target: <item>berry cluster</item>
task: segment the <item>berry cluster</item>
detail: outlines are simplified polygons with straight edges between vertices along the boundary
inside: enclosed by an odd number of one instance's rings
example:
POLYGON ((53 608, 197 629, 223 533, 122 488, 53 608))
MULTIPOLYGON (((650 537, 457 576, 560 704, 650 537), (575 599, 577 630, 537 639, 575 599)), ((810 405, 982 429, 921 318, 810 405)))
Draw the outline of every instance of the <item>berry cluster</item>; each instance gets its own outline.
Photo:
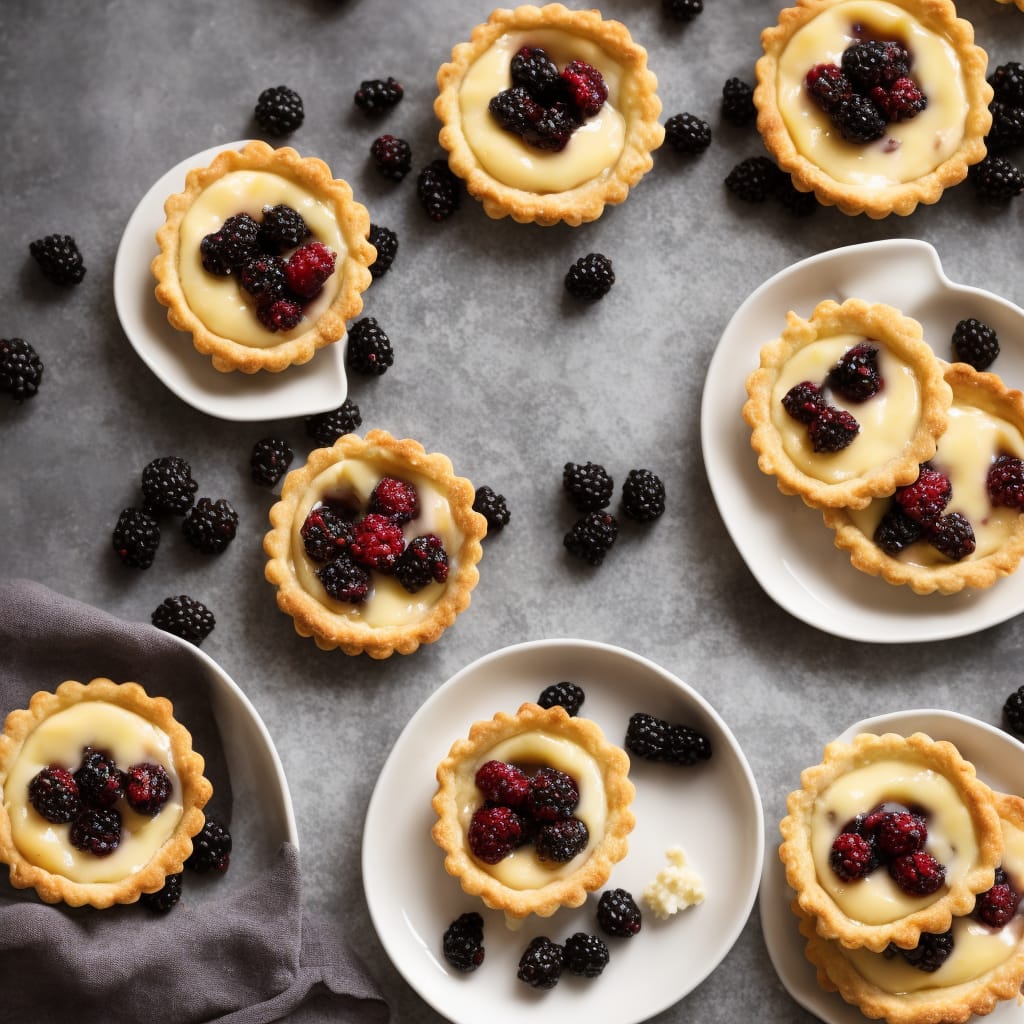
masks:
POLYGON ((681 766, 692 766, 698 762, 710 759, 712 752, 711 744, 707 737, 698 730, 686 725, 670 722, 646 713, 638 712, 631 715, 627 728, 624 745, 629 752, 647 760, 681 766))
POLYGON ((205 270, 215 276, 235 276, 242 291, 253 301, 256 318, 269 332, 290 331, 300 323, 309 304, 318 297, 325 283, 335 272, 336 253, 317 240, 308 241, 310 230, 299 213, 285 204, 264 207, 260 222, 244 211, 229 217, 218 231, 205 235, 200 244, 201 261, 205 270))
POLYGON ((969 169, 969 178, 980 201, 993 206, 1005 206, 1010 200, 1024 192, 1024 171, 1007 156, 1024 145, 1024 63, 1010 61, 995 68, 988 78, 994 94, 989 107, 992 117, 992 125, 986 140, 986 157, 969 169))
POLYGON ((845 826, 833 842, 829 858, 831 868, 839 878, 846 882, 854 882, 884 866, 898 887, 909 895, 922 896, 934 894, 945 882, 945 867, 924 849, 928 836, 927 823, 922 815, 896 805, 884 805, 857 816, 845 826))
POLYGON ((356 604, 367 600, 371 590, 371 571, 393 576, 408 593, 416 593, 432 582, 445 583, 449 572, 448 555, 440 538, 433 534, 417 536, 407 542, 402 525, 417 518, 420 510, 418 493, 411 484, 385 475, 375 486, 364 512, 344 500, 319 502, 310 510, 300 531, 306 554, 318 566, 315 572, 328 595, 335 600, 356 604))
POLYGON ((599 936, 582 932, 577 932, 568 937, 561 946, 545 936, 536 936, 523 953, 518 964, 517 978, 533 988, 544 990, 553 988, 559 981, 564 970, 579 977, 594 978, 602 973, 610 958, 608 947, 599 936))
POLYGON ((554 152, 563 150, 573 134, 586 120, 599 112, 608 97, 608 88, 600 71, 582 60, 571 60, 561 71, 543 48, 524 46, 511 59, 511 87, 498 93, 490 100, 489 111, 502 128, 522 138, 525 143, 537 149, 554 152))

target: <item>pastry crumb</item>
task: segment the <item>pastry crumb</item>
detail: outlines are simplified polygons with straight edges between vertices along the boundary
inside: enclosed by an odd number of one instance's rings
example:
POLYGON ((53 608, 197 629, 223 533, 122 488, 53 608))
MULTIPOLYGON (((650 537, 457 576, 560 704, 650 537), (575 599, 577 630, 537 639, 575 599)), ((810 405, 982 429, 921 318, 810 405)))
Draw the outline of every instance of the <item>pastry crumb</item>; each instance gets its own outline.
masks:
POLYGON ((665 920, 684 908, 702 903, 705 897, 705 889, 703 879, 687 862, 686 854, 681 847, 676 846, 669 849, 666 853, 668 864, 644 890, 642 895, 644 901, 658 919, 665 920))

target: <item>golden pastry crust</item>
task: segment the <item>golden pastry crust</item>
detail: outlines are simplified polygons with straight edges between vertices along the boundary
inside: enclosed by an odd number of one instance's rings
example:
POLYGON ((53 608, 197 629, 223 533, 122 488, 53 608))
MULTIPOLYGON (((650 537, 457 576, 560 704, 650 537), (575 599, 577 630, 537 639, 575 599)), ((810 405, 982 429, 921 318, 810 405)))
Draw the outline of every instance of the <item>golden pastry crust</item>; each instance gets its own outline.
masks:
POLYGON ((962 758, 952 742, 934 740, 920 732, 907 737, 891 734, 860 734, 850 743, 832 742, 826 746, 822 762, 801 772, 801 788, 788 794, 787 815, 779 825, 783 840, 778 852, 800 910, 814 920, 817 934, 849 948, 865 947, 879 953, 891 942, 903 948, 914 948, 922 932, 943 933, 954 917, 970 912, 976 895, 990 887, 1003 850, 1001 827, 991 790, 977 778, 974 766, 962 758), (819 879, 812 850, 812 819, 819 799, 833 783, 851 771, 887 759, 921 765, 947 779, 969 814, 978 854, 958 877, 949 878, 931 903, 890 922, 869 924, 853 919, 843 911, 819 879))
MULTIPOLYGON (((794 186, 800 191, 813 192, 822 205, 838 207, 846 215, 864 214, 875 220, 894 214, 906 217, 920 204, 936 203, 945 189, 963 181, 970 166, 982 160, 986 154, 985 137, 990 129, 992 89, 985 80, 988 54, 974 43, 974 30, 970 22, 958 17, 952 0, 886 0, 892 5, 906 10, 922 24, 949 41, 961 65, 967 102, 963 136, 958 148, 927 173, 908 181, 858 186, 839 181, 798 149, 780 108, 777 78, 781 56, 792 36, 822 12, 845 0, 798 0, 794 6, 781 10, 777 25, 762 31, 761 39, 764 55, 757 61, 754 100, 758 112, 757 126, 767 148, 782 169, 791 175, 794 186)), ((822 114, 822 129, 827 135, 832 129, 826 116, 822 114)))
POLYGON ((479 580, 477 565, 482 555, 481 541, 487 531, 486 519, 472 508, 476 490, 468 479, 456 476, 447 455, 426 452, 420 443, 411 439, 397 439, 383 430, 370 430, 364 439, 354 434, 343 435, 332 447, 312 451, 305 466, 286 475, 280 500, 270 509, 271 530, 265 535, 263 548, 269 559, 265 568, 266 579, 277 587, 277 602, 280 609, 293 618, 295 630, 300 636, 311 637, 322 650, 340 649, 349 656, 364 653, 375 659, 413 652, 422 644, 435 642, 470 603, 471 592, 479 580), (297 574, 296 561, 305 557, 296 531, 317 499, 309 489, 320 473, 346 460, 373 460, 398 477, 410 472, 427 478, 448 502, 452 522, 462 538, 457 550, 448 552, 451 570, 441 595, 421 620, 390 625, 372 625, 331 608, 328 596, 311 594, 297 574))
MULTIPOLYGON (((892 993, 866 979, 838 944, 822 938, 815 930, 813 920, 794 903, 792 908, 800 920, 800 933, 807 940, 804 954, 817 971, 818 983, 823 990, 838 992, 847 1003, 858 1007, 867 1018, 885 1020, 890 1024, 964 1024, 973 1015, 983 1016, 991 1012, 1000 1001, 1017 998, 1024 980, 1024 936, 1001 963, 968 980, 953 984, 943 984, 941 968, 934 976, 936 984, 916 991, 892 993)), ((995 804, 1001 820, 1018 830, 1024 830, 1024 802, 1019 797, 995 794, 995 804)), ((955 945, 950 962, 958 955, 955 945)))
POLYGON ((946 428, 952 393, 942 376, 943 366, 923 339, 921 325, 890 306, 850 298, 840 305, 829 299, 818 304, 807 321, 790 311, 782 335, 760 349, 760 367, 747 377, 746 388, 749 397, 743 408, 744 419, 752 429, 751 445, 758 454, 758 465, 763 474, 776 476, 778 489, 785 494, 799 494, 806 504, 815 508, 838 507, 863 508, 875 497, 889 495, 898 487, 916 480, 920 465, 934 455, 938 438, 946 428), (913 370, 919 389, 920 415, 915 432, 901 452, 861 474, 830 482, 816 478, 799 467, 785 449, 780 432, 774 421, 773 390, 786 364, 799 351, 820 340, 846 334, 877 341, 913 370))
MULTIPOLYGON (((1024 556, 1024 514, 1017 513, 1015 524, 1005 542, 993 551, 976 557, 972 554, 957 562, 940 561, 932 565, 916 564, 888 555, 857 524, 847 509, 827 509, 822 512, 825 524, 835 531, 834 543, 836 547, 849 552, 851 565, 863 572, 880 577, 892 585, 907 585, 918 594, 942 593, 951 594, 966 589, 984 589, 1017 570, 1024 556)), ((966 364, 956 363, 947 368, 944 377, 952 389, 954 402, 977 408, 1005 420, 1024 432, 1024 393, 1008 388, 997 374, 978 372, 966 364)), ((941 468, 942 443, 940 438, 936 459, 941 468)), ((946 511, 955 511, 955 491, 954 502, 946 511)))
POLYGON ((996 0, 996 2, 1007 5, 1014 3, 1018 10, 1024 12, 1024 0, 996 0))
POLYGON ((185 859, 192 853, 192 838, 202 830, 205 820, 203 809, 212 794, 212 786, 203 774, 204 758, 192 749, 191 733, 173 717, 172 703, 164 697, 152 697, 136 682, 117 683, 100 676, 85 684, 72 680, 63 682, 54 692, 39 691, 32 696, 28 708, 10 712, 0 739, 0 792, 25 745, 37 727, 54 714, 84 702, 103 702, 131 711, 153 724, 170 738, 170 748, 181 789, 182 815, 170 836, 141 869, 115 882, 77 882, 39 867, 23 854, 14 841, 8 805, 13 796, 6 794, 0 809, 0 862, 9 864, 11 884, 16 888, 34 888, 44 902, 101 908, 137 901, 142 893, 159 891, 167 875, 182 872, 185 859))
POLYGON ((570 717, 563 707, 544 709, 534 703, 523 703, 514 716, 500 711, 491 719, 474 722, 466 739, 457 740, 437 768, 438 788, 431 803, 438 819, 431 830, 434 841, 445 853, 445 871, 458 879, 465 893, 480 897, 488 908, 503 910, 510 923, 533 914, 549 917, 561 906, 579 907, 590 893, 605 884, 614 866, 628 853, 628 836, 636 822, 630 807, 636 790, 628 778, 629 760, 626 752, 608 742, 597 724, 585 718, 570 717), (488 759, 487 754, 504 740, 532 732, 543 732, 568 740, 585 750, 601 769, 607 812, 604 834, 577 869, 538 888, 516 889, 501 883, 470 852, 465 828, 459 819, 458 782, 465 776, 471 783, 477 768, 488 759))
MULTIPOLYGON (((665 130, 658 120, 661 110, 656 77, 647 67, 647 51, 633 41, 626 27, 617 21, 603 19, 597 10, 570 10, 558 2, 540 7, 529 5, 494 10, 487 22, 474 27, 469 41, 455 45, 450 62, 441 65, 437 78, 439 92, 433 108, 442 125, 438 139, 449 154, 449 168, 465 181, 469 193, 482 202, 486 214, 496 220, 510 215, 516 222, 548 226, 561 222, 574 226, 597 219, 606 206, 624 202, 630 190, 653 165, 652 152, 662 144, 665 130), (486 170, 474 152, 465 133, 459 93, 468 70, 494 43, 507 33, 556 28, 598 45, 624 71, 620 92, 627 100, 625 144, 613 164, 589 180, 563 191, 536 192, 510 186, 486 170)), ((545 154, 538 150, 528 150, 534 159, 556 159, 571 150, 572 140, 562 154, 545 154)))
POLYGON ((175 329, 192 334, 195 349, 211 358, 214 368, 222 372, 240 371, 249 374, 264 370, 277 373, 292 365, 307 363, 318 350, 345 337, 346 323, 363 309, 361 293, 372 283, 369 267, 376 257, 376 250, 368 241, 370 222, 367 208, 354 201, 350 186, 344 180, 334 179, 327 164, 315 157, 302 157, 290 146, 276 149, 258 140, 250 142, 241 150, 223 150, 207 167, 192 169, 186 176, 185 191, 170 196, 164 204, 166 219, 156 236, 160 251, 150 265, 157 282, 155 296, 167 309, 167 319, 175 329), (276 174, 302 187, 324 204, 334 214, 347 251, 338 253, 335 271, 339 283, 331 304, 313 320, 305 319, 290 332, 281 332, 278 342, 262 347, 223 336, 207 326, 188 304, 178 268, 183 255, 180 248, 180 230, 184 217, 205 189, 233 171, 261 171, 276 174))

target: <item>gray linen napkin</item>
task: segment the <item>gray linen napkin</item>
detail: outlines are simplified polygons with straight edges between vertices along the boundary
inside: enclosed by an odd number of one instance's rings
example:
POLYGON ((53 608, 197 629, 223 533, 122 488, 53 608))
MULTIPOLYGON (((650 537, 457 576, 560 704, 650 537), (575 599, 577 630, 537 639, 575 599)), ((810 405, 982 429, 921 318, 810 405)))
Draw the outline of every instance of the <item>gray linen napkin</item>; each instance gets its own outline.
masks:
MULTIPOLYGON (((0 865, 0 1019, 20 1022, 94 1024, 122 1021, 237 1024, 346 1022, 376 1024, 390 1017, 381 995, 332 920, 302 910, 298 849, 288 842, 238 881, 231 871, 215 880, 187 872, 183 901, 165 916, 134 905, 98 910, 45 905, 32 890, 18 891, 10 885, 5 865, 0 865), (201 879, 196 897, 188 899, 193 877, 201 879)), ((35 690, 52 690, 66 679, 88 680, 97 676, 140 682, 151 694, 171 698, 176 716, 190 729, 216 793, 207 810, 226 825, 231 819, 231 795, 224 754, 203 682, 187 649, 149 624, 126 622, 28 581, 0 581, 0 721, 13 709, 25 707, 35 690)))

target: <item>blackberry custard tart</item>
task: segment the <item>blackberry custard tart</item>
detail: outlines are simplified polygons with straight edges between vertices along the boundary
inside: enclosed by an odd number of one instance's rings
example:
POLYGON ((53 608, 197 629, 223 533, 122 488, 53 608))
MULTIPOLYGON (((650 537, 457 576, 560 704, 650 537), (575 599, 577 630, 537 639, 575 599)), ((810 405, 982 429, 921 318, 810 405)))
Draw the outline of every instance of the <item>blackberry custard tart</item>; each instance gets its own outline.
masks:
POLYGON ((437 816, 431 836, 445 854, 445 868, 470 895, 479 896, 488 908, 502 910, 511 928, 532 914, 548 918, 561 906, 577 907, 606 882, 614 865, 626 855, 635 819, 630 807, 636 789, 628 778, 629 755, 607 741, 598 726, 590 720, 570 716, 563 707, 524 703, 515 715, 501 713, 473 724, 467 738, 456 741, 437 769, 438 788, 431 804, 437 816))
POLYGON ((280 499, 270 510, 271 530, 265 535, 266 579, 277 587, 277 604, 292 617, 298 634, 313 638, 319 647, 384 659, 395 652, 407 654, 437 639, 468 605, 476 583, 487 519, 472 509, 475 491, 470 481, 455 475, 448 456, 428 452, 414 439, 398 439, 378 429, 363 437, 346 433, 332 447, 313 450, 305 466, 286 475, 280 499))
POLYGON ((852 566, 895 585, 909 585, 916 593, 948 593, 987 587, 1019 568, 1024 553, 1024 393, 1009 389, 996 374, 979 372, 962 362, 949 365, 944 376, 954 395, 946 432, 940 437, 934 457, 922 467, 916 480, 890 497, 876 499, 863 510, 828 509, 823 512, 825 524, 834 529, 836 546, 849 552, 852 566))
POLYGON ((1002 832, 993 794, 952 744, 917 732, 911 736, 859 734, 850 744, 835 742, 826 746, 822 763, 801 773, 802 788, 791 793, 780 829, 783 839, 779 852, 799 910, 813 921, 817 934, 850 949, 864 948, 879 953, 892 944, 905 950, 917 946, 923 932, 942 934, 954 919, 971 911, 977 895, 991 888, 1003 849, 1002 832))
POLYGON ((165 200, 166 221, 156 235, 160 251, 151 264, 157 300, 167 308, 167 319, 175 329, 192 334, 195 349, 211 358, 217 371, 274 372, 309 361, 317 350, 344 337, 347 321, 362 311, 362 294, 371 282, 369 267, 377 252, 368 241, 370 222, 366 208, 354 201, 349 184, 333 177, 326 163, 316 158, 302 157, 290 147, 276 149, 261 141, 251 141, 241 150, 223 150, 209 166, 188 172, 184 191, 165 200))
POLYGON ((204 826, 203 808, 212 794, 212 786, 203 774, 204 759, 192 749, 190 733, 174 719, 172 704, 164 698, 150 697, 138 683, 97 678, 86 684, 67 680, 53 692, 34 693, 28 708, 9 713, 0 741, 0 860, 9 865, 11 884, 17 888, 34 888, 44 902, 101 908, 138 901, 140 894, 159 891, 168 875, 178 873, 192 850, 192 839, 204 826))
POLYGON ((656 77, 647 67, 647 51, 633 41, 623 23, 603 19, 597 10, 571 10, 560 4, 495 9, 487 22, 474 27, 469 41, 454 46, 451 61, 441 66, 437 78, 439 93, 433 109, 442 123, 439 140, 448 153, 450 170, 465 180, 469 193, 481 201, 488 216, 547 225, 564 222, 574 226, 598 218, 606 205, 621 203, 653 164, 652 152, 664 141, 656 77))
POLYGON ((777 25, 762 32, 763 56, 757 61, 754 99, 758 112, 757 125, 767 148, 798 189, 813 192, 822 204, 837 206, 843 213, 878 218, 911 213, 920 203, 936 203, 945 189, 965 179, 968 167, 986 156, 985 138, 991 125, 992 90, 985 79, 987 54, 975 44, 973 26, 959 17, 951 0, 801 0, 781 12, 777 25))

